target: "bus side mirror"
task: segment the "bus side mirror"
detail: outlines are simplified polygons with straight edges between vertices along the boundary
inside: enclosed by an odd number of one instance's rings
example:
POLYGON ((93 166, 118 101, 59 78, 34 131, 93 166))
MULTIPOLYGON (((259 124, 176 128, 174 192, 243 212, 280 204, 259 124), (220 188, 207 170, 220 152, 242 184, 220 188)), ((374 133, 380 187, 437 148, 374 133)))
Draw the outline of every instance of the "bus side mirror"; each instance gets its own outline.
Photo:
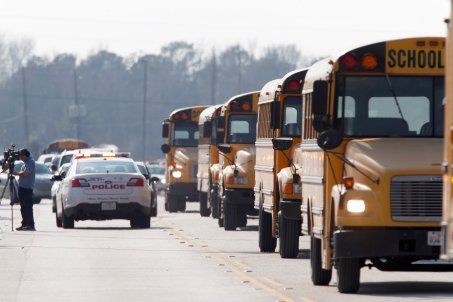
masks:
POLYGON ((271 129, 279 129, 280 127, 280 102, 274 101, 271 104, 271 119, 270 123, 271 129))
POLYGON ((285 151, 292 147, 293 141, 293 139, 291 138, 286 138, 281 137, 277 138, 273 138, 272 140, 273 148, 274 150, 285 151))
POLYGON ((318 132, 322 132, 328 128, 328 121, 326 115, 327 111, 328 95, 328 82, 326 81, 318 80, 314 82, 313 90, 312 105, 313 124, 313 128, 318 132))
POLYGON ((337 130, 333 129, 329 129, 322 132, 317 139, 317 143, 320 148, 326 151, 331 150, 336 148, 341 144, 343 140, 343 136, 341 132, 337 130))
POLYGON ((217 146, 218 150, 223 153, 226 154, 230 153, 231 151, 231 146, 226 144, 220 144, 218 145, 217 146))
POLYGON ((224 131, 216 131, 216 145, 221 144, 224 142, 224 131))
POLYGON ((205 121, 203 125, 203 137, 211 137, 212 135, 212 122, 210 121, 205 121))
POLYGON ((162 136, 163 138, 167 138, 169 133, 169 124, 165 122, 163 123, 162 124, 162 136))
POLYGON ((170 151, 170 146, 167 144, 163 144, 161 147, 162 152, 165 154, 169 153, 170 151))
POLYGON ((225 116, 218 116, 217 119, 217 128, 224 129, 225 127, 225 116))

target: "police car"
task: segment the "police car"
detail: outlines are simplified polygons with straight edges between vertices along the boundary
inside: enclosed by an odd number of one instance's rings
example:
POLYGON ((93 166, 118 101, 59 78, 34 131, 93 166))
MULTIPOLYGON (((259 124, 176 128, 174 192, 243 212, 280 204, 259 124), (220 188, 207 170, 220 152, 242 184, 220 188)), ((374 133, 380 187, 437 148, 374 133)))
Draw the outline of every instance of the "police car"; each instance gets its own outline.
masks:
POLYGON ((56 197, 56 224, 65 228, 74 228, 74 221, 85 220, 129 219, 132 228, 149 228, 151 212, 151 193, 146 179, 140 172, 136 164, 132 159, 126 158, 124 154, 107 153, 101 154, 92 154, 82 153, 75 157, 65 177, 62 181, 56 197))

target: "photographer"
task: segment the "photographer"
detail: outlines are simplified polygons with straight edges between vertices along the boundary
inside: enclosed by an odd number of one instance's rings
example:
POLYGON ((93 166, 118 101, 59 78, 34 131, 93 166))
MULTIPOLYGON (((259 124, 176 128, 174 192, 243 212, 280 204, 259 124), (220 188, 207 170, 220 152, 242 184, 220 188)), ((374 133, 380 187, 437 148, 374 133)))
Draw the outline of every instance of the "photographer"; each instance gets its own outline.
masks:
POLYGON ((22 219, 22 223, 20 227, 16 228, 16 230, 21 231, 35 231, 34 219, 33 214, 33 189, 35 181, 35 162, 27 149, 20 149, 19 152, 19 159, 24 162, 20 172, 13 172, 13 175, 19 176, 19 180, 18 185, 19 185, 18 192, 20 202, 22 219))

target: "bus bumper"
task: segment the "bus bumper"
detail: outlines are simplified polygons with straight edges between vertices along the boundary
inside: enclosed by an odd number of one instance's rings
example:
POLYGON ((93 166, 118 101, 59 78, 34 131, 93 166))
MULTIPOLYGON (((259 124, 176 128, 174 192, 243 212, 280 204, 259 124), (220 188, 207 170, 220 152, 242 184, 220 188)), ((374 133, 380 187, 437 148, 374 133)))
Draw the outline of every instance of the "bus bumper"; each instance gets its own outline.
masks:
POLYGON ((345 230, 339 231, 334 234, 334 259, 349 258, 374 258, 397 257, 417 257, 425 259, 438 259, 440 252, 440 246, 435 243, 435 245, 428 244, 428 237, 430 232, 440 232, 440 228, 416 229, 404 229, 395 228, 393 229, 357 230, 345 230))
POLYGON ((240 205, 251 206, 253 209, 254 203, 254 193, 253 189, 230 189, 226 188, 225 191, 225 201, 229 204, 240 205))
POLYGON ((177 196, 180 198, 184 198, 188 201, 198 201, 199 197, 198 195, 199 193, 197 189, 197 184, 195 183, 173 183, 175 184, 170 184, 168 188, 168 194, 175 196, 177 196))

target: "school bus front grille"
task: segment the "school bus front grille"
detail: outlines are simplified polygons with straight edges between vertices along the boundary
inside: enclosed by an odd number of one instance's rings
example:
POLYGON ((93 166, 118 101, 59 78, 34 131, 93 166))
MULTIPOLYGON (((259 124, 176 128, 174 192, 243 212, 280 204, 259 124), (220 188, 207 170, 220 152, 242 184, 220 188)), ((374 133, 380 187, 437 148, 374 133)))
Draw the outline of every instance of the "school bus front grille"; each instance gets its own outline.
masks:
POLYGON ((398 176, 392 178, 391 189, 391 203, 392 219, 396 221, 418 221, 422 222, 433 221, 440 221, 442 216, 442 180, 440 176, 398 176))

